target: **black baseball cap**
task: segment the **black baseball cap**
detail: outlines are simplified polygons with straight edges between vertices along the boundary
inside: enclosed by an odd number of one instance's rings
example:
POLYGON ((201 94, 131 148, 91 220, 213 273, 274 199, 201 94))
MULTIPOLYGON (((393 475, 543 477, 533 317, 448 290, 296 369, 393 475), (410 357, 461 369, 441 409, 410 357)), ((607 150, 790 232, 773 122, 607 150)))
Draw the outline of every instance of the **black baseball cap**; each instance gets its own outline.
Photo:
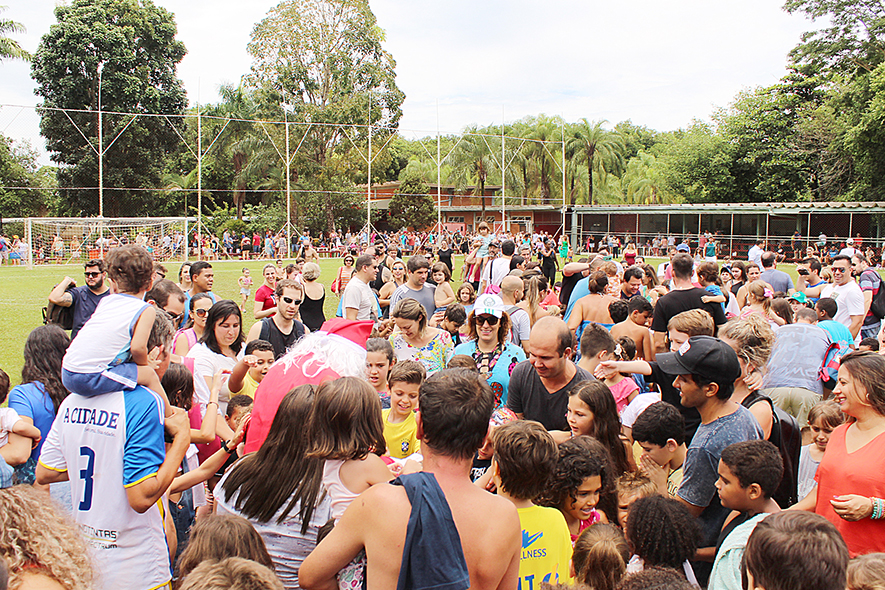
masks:
POLYGON ((731 383, 741 376, 741 367, 736 353, 728 344, 716 338, 709 336, 695 336, 690 338, 674 353, 661 353, 656 356, 656 360, 663 371, 672 375, 698 375, 716 383, 731 383))

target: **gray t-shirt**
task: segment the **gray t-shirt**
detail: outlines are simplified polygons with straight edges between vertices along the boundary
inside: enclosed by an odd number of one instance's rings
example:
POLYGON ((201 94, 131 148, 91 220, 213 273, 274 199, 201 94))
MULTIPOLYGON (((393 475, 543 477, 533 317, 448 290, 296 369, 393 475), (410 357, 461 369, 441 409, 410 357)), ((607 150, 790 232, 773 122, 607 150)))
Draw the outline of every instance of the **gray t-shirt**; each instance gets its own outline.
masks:
POLYGON ((348 283, 345 289, 342 304, 346 316, 346 310, 350 308, 357 309, 357 315, 356 319, 362 321, 373 320, 377 320, 376 305, 377 301, 374 294, 369 286, 359 278, 354 275, 348 283))
POLYGON ((762 432, 757 421, 750 411, 742 406, 738 406, 737 411, 706 424, 700 424, 688 448, 683 468, 683 478, 677 494, 682 499, 695 506, 705 507, 700 516, 702 535, 699 547, 711 547, 716 545, 717 539, 730 509, 722 507, 715 486, 718 476, 718 464, 723 450, 730 445, 742 441, 762 439, 762 432))
POLYGON ((511 341, 513 344, 520 345, 529 339, 531 330, 531 324, 528 312, 521 308, 516 308, 512 306, 505 310, 509 315, 511 323, 511 341))
POLYGON ((761 273, 760 280, 764 281, 770 284, 775 292, 780 292, 787 293, 794 288, 791 277, 785 272, 775 269, 767 269, 761 273))
POLYGON ((514 412, 524 414, 525 419, 538 421, 548 430, 569 430, 568 424, 566 420, 569 392, 579 383, 586 380, 596 380, 590 373, 579 367, 575 367, 577 371, 574 377, 562 388, 555 392, 550 393, 541 381, 534 368, 529 361, 523 361, 515 367, 511 375, 508 390, 508 407, 514 412))
POLYGON ((390 308, 391 313, 400 300, 409 298, 414 299, 423 305, 427 313, 428 320, 433 316, 435 309, 435 301, 434 296, 436 287, 425 283, 420 291, 411 289, 406 282, 394 291, 390 301, 390 308))
POLYGON ((792 387, 803 388, 822 396, 823 391, 819 371, 830 342, 829 334, 819 326, 804 324, 789 324, 779 328, 776 333, 776 338, 772 352, 768 362, 763 384, 764 389, 779 387, 792 387))

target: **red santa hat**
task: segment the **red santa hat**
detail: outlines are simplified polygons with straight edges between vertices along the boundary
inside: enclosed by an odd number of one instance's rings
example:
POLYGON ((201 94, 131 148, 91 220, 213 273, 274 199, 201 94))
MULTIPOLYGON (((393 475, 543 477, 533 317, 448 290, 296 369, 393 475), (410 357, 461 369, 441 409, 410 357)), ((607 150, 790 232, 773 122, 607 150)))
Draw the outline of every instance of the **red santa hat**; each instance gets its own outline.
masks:
POLYGON ((345 354, 358 354, 364 357, 366 342, 371 333, 373 321, 357 321, 340 318, 335 318, 325 322, 318 332, 305 337, 306 341, 301 341, 272 365, 256 391, 254 405, 246 439, 245 452, 250 453, 258 450, 266 438, 281 401, 288 392, 299 386, 308 384, 317 385, 341 377, 336 371, 329 367, 326 358, 319 358, 310 346, 299 347, 300 343, 314 341, 318 337, 331 340, 334 348, 345 354))

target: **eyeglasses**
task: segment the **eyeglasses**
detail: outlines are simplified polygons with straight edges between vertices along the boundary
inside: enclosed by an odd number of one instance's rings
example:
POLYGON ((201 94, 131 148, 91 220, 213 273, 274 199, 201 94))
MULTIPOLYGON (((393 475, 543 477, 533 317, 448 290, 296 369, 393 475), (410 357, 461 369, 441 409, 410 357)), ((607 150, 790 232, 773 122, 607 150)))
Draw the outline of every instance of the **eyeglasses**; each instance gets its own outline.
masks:
POLYGON ((207 309, 199 308, 201 309, 194 309, 194 314, 200 317, 204 317, 208 315, 209 310, 207 309))
POLYGON ((831 266, 831 270, 834 274, 837 273, 843 273, 848 272, 849 269, 847 268, 833 266, 832 268, 831 266))
POLYGON ((288 304, 300 305, 302 303, 302 299, 294 299, 290 297, 284 296, 280 298, 282 299, 282 301, 288 304))
POLYGON ((477 316, 476 321, 479 326, 486 324, 493 326, 498 324, 499 320, 496 316, 477 316))
POLYGON ((84 272, 84 276, 87 278, 93 278, 98 277, 103 273, 99 272, 84 272))

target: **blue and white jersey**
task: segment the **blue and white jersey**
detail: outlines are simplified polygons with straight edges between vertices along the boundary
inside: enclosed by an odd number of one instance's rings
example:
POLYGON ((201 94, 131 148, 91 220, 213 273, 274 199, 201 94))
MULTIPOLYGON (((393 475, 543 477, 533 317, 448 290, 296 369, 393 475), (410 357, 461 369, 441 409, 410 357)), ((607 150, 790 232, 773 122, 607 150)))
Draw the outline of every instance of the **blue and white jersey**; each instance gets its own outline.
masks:
POLYGON ((136 297, 126 294, 113 294, 102 299, 91 317, 85 324, 71 343, 63 359, 63 368, 73 373, 87 374, 100 373, 109 368, 129 361, 132 337, 137 321, 150 305, 136 297))
POLYGON ((169 552, 165 536, 162 500, 140 515, 129 504, 126 489, 156 475, 165 458, 163 400, 156 394, 141 386, 133 390, 90 397, 70 394, 62 403, 41 451, 40 464, 53 471, 67 472, 71 483, 72 513, 93 550, 98 576, 96 588, 111 589, 152 590, 170 582, 169 552))

